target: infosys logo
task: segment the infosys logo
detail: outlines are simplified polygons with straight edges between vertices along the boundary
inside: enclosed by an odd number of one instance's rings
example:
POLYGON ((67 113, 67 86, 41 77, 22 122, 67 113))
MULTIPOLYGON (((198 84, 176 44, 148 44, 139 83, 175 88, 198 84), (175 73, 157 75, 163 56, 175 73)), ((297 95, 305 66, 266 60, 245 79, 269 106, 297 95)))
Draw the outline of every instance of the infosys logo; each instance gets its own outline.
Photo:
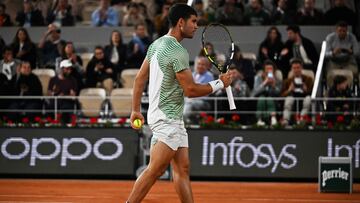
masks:
POLYGON ((83 160, 87 158, 92 154, 98 159, 102 160, 107 161, 113 160, 118 158, 122 155, 123 151, 123 144, 118 139, 114 138, 103 138, 99 139, 93 144, 85 138, 65 138, 60 141, 51 137, 35 138, 28 141, 28 140, 21 137, 10 137, 5 140, 1 145, 1 153, 4 158, 11 160, 19 160, 24 159, 28 156, 30 156, 30 166, 36 166, 38 160, 51 160, 55 159, 60 155, 60 164, 62 167, 66 167, 69 160, 76 161, 83 160), (114 145, 115 151, 111 150, 111 153, 104 153, 100 149, 104 144, 109 144, 114 145), (69 149, 71 146, 75 147, 79 147, 80 145, 86 149, 79 154, 75 154, 71 153, 69 149), (50 153, 46 154, 39 152, 40 146, 45 146, 50 147, 54 150, 50 153), (19 144, 23 146, 21 152, 15 153, 8 149, 13 145, 19 146, 19 144))
POLYGON ((289 169, 294 168, 297 164, 297 157, 293 154, 296 149, 296 144, 289 144, 283 145, 279 152, 277 153, 272 144, 265 143, 257 145, 250 143, 243 142, 243 137, 239 136, 234 137, 229 143, 215 142, 210 142, 208 136, 203 136, 202 155, 202 165, 207 166, 207 165, 211 166, 215 164, 214 161, 217 156, 222 156, 222 162, 218 164, 220 164, 223 166, 231 166, 238 165, 244 168, 249 168, 254 167, 263 169, 266 168, 270 168, 271 173, 275 173, 278 168, 289 169), (244 161, 242 154, 244 151, 251 152, 250 160, 244 161))

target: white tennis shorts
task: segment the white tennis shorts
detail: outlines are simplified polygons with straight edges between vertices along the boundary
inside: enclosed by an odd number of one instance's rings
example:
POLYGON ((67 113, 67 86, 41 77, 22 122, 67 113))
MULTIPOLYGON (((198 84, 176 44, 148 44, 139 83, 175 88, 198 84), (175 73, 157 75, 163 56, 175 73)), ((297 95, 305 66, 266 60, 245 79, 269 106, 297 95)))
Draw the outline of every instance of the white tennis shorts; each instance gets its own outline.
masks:
POLYGON ((173 150, 175 151, 180 147, 188 147, 188 135, 185 128, 184 123, 183 121, 179 120, 163 120, 159 121, 154 124, 149 125, 152 131, 153 135, 151 141, 151 147, 159 141, 163 142, 173 150))

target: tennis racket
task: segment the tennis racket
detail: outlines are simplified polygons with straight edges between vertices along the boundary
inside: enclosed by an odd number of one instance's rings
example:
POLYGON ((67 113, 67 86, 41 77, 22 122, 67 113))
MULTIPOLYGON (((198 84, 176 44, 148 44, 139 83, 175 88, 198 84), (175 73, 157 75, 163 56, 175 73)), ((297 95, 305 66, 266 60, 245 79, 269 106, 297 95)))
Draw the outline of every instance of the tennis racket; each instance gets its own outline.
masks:
MULTIPOLYGON (((202 44, 204 52, 209 61, 222 73, 226 73, 233 58, 234 54, 234 43, 231 36, 229 31, 224 25, 217 23, 208 24, 204 29, 202 33, 202 44), (210 43, 213 45, 214 50, 216 50, 219 54, 223 54, 225 56, 221 61, 220 57, 217 57, 211 54, 206 45, 210 43)), ((234 110, 236 108, 231 88, 229 85, 226 89, 227 96, 229 104, 230 110, 234 110)))

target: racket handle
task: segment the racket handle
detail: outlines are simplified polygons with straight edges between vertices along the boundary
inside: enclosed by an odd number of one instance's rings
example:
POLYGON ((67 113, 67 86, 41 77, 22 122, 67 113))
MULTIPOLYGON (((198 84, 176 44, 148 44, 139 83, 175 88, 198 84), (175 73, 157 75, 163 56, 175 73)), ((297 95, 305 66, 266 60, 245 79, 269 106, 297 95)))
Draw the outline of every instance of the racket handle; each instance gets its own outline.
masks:
POLYGON ((232 110, 236 109, 236 108, 232 92, 231 87, 232 86, 228 86, 226 89, 227 96, 229 104, 230 110, 232 110))

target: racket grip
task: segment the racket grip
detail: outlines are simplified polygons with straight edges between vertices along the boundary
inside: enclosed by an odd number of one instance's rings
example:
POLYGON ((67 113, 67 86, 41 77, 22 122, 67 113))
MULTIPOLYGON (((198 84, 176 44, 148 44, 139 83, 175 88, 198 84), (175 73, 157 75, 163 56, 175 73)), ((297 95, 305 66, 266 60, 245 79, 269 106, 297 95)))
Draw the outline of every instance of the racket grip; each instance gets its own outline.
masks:
POLYGON ((231 87, 232 86, 228 86, 226 89, 227 96, 229 104, 230 110, 232 110, 236 109, 236 108, 232 92, 231 87))

